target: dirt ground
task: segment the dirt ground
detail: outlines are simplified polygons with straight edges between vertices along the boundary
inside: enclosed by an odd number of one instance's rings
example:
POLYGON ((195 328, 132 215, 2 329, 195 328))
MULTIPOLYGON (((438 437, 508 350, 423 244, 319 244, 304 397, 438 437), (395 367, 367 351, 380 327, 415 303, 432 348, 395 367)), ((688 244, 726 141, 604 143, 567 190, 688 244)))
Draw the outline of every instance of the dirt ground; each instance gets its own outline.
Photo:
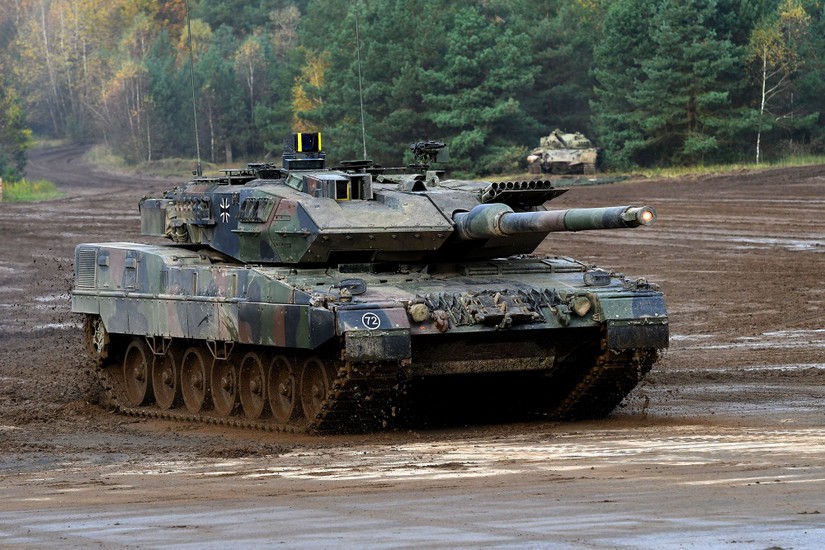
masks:
POLYGON ((478 425, 349 436, 310 437, 236 430, 204 425, 185 426, 115 415, 98 405, 98 388, 82 348, 80 319, 69 312, 73 248, 79 242, 140 240, 137 200, 145 194, 159 193, 178 181, 106 175, 83 164, 79 147, 32 153, 27 176, 54 180, 68 196, 57 201, 0 206, 0 547, 168 547, 261 546, 480 547, 661 547, 815 548, 825 539, 825 266, 825 166, 662 180, 643 179, 575 189, 552 202, 554 207, 648 204, 659 212, 655 226, 624 232, 591 232, 551 235, 538 252, 567 255, 659 283, 666 295, 671 319, 671 346, 641 386, 610 418, 599 422, 478 425))

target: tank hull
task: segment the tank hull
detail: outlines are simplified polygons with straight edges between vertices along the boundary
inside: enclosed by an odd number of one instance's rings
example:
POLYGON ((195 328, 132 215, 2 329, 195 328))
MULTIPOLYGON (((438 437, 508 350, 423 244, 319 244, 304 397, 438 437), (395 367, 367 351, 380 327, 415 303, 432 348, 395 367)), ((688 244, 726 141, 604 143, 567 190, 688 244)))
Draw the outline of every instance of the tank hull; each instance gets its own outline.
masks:
POLYGON ((539 159, 532 162, 527 161, 530 174, 580 174, 591 175, 596 173, 597 167, 599 150, 595 148, 589 149, 563 149, 547 150, 537 149, 532 151, 530 156, 539 159))
POLYGON ((668 341, 668 318, 662 293, 644 281, 628 281, 565 257, 529 257, 454 263, 388 265, 347 264, 336 267, 302 268, 242 264, 217 255, 177 246, 104 243, 77 246, 72 311, 84 314, 87 345, 112 400, 127 413, 291 431, 358 431, 378 429, 393 424, 404 411, 416 409, 415 399, 430 399, 415 388, 460 379, 514 380, 515 399, 510 400, 533 414, 565 419, 597 418, 609 414, 644 376, 668 341))

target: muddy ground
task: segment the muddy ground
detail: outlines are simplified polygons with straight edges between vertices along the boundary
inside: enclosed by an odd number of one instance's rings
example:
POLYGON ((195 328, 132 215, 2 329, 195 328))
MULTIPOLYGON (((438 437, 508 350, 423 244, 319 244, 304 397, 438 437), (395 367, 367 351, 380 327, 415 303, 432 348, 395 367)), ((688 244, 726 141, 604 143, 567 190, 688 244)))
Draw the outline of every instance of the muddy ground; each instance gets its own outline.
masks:
POLYGON ((660 220, 653 227, 617 233, 595 232, 550 236, 539 252, 568 255, 659 283, 667 296, 671 322, 671 347, 643 383, 610 418, 600 422, 475 425, 351 436, 309 437, 235 430, 205 425, 184 426, 114 415, 101 406, 91 363, 84 357, 79 318, 69 313, 72 255, 77 242, 138 239, 137 199, 171 186, 168 180, 105 175, 83 164, 78 148, 64 148, 31 154, 28 177, 55 180, 68 196, 57 201, 0 206, 0 547, 70 546, 137 547, 180 546, 345 546, 678 547, 795 548, 818 547, 825 538, 825 253, 825 166, 662 180, 641 179, 572 190, 552 203, 557 207, 647 204, 656 207, 660 220))

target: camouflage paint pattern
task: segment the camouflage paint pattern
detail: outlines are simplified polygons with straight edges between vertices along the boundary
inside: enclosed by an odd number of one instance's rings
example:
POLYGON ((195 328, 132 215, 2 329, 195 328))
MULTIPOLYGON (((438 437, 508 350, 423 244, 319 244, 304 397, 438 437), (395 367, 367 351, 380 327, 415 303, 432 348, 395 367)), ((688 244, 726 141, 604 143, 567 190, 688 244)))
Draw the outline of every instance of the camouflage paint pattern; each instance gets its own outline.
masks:
POLYGON ((368 161, 344 162, 340 169, 327 170, 318 134, 300 134, 284 147, 283 168, 257 163, 213 177, 203 177, 140 202, 141 234, 169 238, 173 244, 89 243, 76 247, 72 311, 85 315, 84 334, 89 354, 98 362, 103 384, 123 412, 183 420, 226 421, 233 425, 291 430, 334 431, 373 429, 389 425, 411 398, 427 399, 428 388, 448 390, 471 374, 489 396, 466 395, 485 407, 501 398, 516 408, 558 419, 599 418, 612 411, 647 373, 668 343, 668 314, 658 286, 605 271, 565 257, 536 257, 531 253, 553 232, 638 227, 656 220, 650 207, 618 206, 547 211, 544 204, 568 191, 547 179, 484 182, 444 179, 444 172, 429 169, 443 142, 413 143, 414 170, 382 168, 368 161))
MULTIPOLYGON (((667 347, 668 319, 662 295, 655 286, 604 275, 598 285, 587 284, 584 275, 593 270, 569 258, 531 258, 456 264, 449 271, 411 270, 407 273, 344 273, 332 268, 295 269, 214 262, 207 254, 170 246, 107 243, 79 245, 76 250, 75 269, 76 286, 72 294, 72 311, 100 316, 109 333, 217 342, 225 342, 309 350, 331 342, 344 359, 365 361, 396 360, 414 363, 418 348, 430 345, 431 339, 486 334, 492 339, 515 338, 551 342, 565 339, 578 330, 606 329, 607 342, 611 349, 657 348, 667 347), (341 281, 355 277, 364 282, 367 291, 355 297, 341 290, 341 281)), ((500 357, 477 365, 485 371, 544 368, 549 351, 537 357, 506 361, 500 357)), ((450 371, 448 364, 433 365, 433 373, 450 371)), ((458 360, 453 369, 463 368, 458 360)))
POLYGON ((76 284, 72 294, 73 311, 100 316, 108 333, 200 341, 233 343, 299 350, 325 349, 322 355, 350 361, 396 361, 424 373, 549 369, 555 354, 566 356, 583 343, 601 350, 661 349, 668 346, 668 318, 662 295, 657 286, 607 273, 567 258, 527 256, 552 232, 633 227, 653 222, 656 214, 648 207, 545 210, 544 203, 566 192, 548 180, 486 182, 442 179, 442 172, 404 173, 366 165, 340 170, 325 170, 321 151, 303 157, 295 150, 283 169, 258 164, 217 177, 202 177, 140 203, 142 234, 167 237, 182 247, 121 243, 83 244, 76 247, 76 284))
POLYGON ((436 262, 503 257, 530 253, 553 231, 572 231, 626 227, 628 223, 617 223, 620 207, 545 211, 543 203, 565 193, 547 180, 489 182, 442 180, 435 176, 381 174, 373 181, 371 175, 325 170, 321 171, 292 171, 279 180, 215 178, 204 184, 201 180, 168 192, 163 198, 145 198, 140 202, 142 234, 169 237, 182 244, 202 244, 243 263, 288 264, 306 266, 385 262, 436 262), (522 215, 532 220, 565 218, 565 224, 511 223, 509 231, 492 233, 470 238, 457 227, 457 219, 480 208, 507 208, 512 223, 522 215))

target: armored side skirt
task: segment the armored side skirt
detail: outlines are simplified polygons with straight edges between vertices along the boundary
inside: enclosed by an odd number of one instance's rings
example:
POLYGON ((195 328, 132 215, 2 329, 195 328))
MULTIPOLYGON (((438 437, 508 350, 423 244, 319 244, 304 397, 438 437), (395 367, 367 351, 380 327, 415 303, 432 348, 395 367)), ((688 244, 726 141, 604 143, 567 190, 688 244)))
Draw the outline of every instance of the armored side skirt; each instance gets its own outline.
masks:
POLYGON ((210 260, 191 250, 145 245, 112 243, 80 245, 76 252, 76 284, 72 294, 72 312, 99 316, 106 330, 113 334, 232 343, 311 351, 329 343, 336 358, 361 362, 396 361, 423 375, 435 374, 547 370, 582 345, 604 350, 660 349, 668 346, 668 321, 662 293, 652 290, 631 290, 620 287, 590 287, 564 298, 550 289, 534 294, 532 302, 523 294, 466 291, 439 299, 420 300, 399 290, 399 298, 381 302, 317 301, 304 282, 293 282, 278 271, 227 264, 211 264, 210 260), (588 306, 573 313, 573 305, 583 301, 588 306))

